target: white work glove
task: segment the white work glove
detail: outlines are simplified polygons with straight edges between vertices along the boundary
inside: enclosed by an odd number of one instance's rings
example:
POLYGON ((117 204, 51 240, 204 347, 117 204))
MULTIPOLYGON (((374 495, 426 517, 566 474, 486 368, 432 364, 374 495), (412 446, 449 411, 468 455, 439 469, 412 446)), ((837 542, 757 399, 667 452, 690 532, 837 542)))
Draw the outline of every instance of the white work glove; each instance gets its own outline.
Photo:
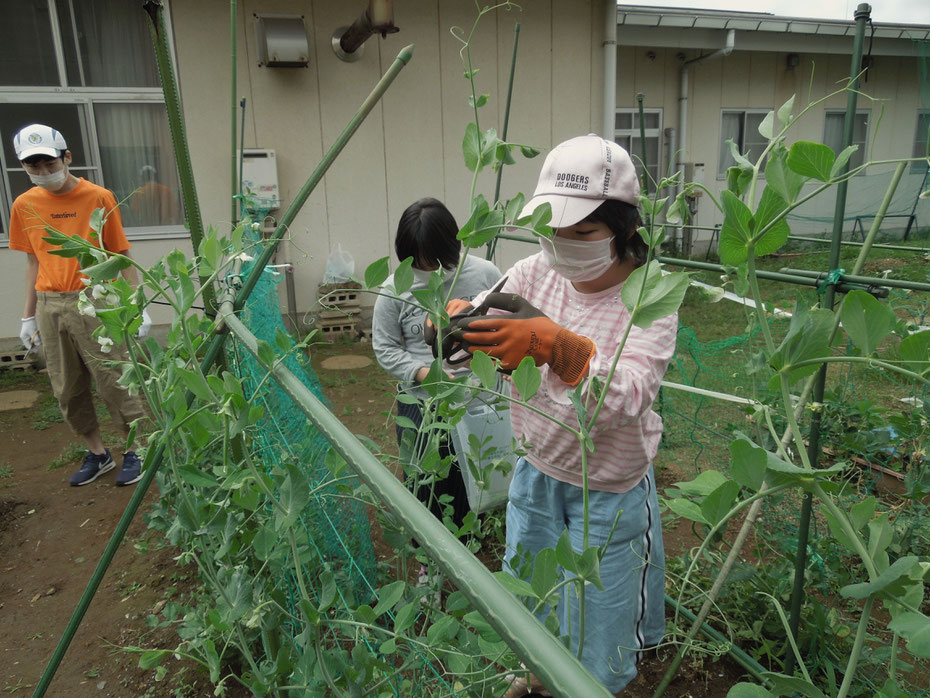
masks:
POLYGON ((151 328, 152 322, 151 318, 146 308, 142 308, 142 322, 137 331, 136 336, 140 339, 144 338, 148 335, 151 328))
POLYGON ((21 330, 19 335, 22 343, 25 348, 30 351, 43 343, 39 334, 35 317, 32 316, 21 320, 21 330))

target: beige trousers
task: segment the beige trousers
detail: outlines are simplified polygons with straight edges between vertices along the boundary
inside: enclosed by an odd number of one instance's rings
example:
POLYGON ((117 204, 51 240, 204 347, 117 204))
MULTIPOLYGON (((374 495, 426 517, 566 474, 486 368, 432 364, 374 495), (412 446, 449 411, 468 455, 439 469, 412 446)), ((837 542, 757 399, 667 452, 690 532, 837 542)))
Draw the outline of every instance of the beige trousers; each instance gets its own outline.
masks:
POLYGON ((67 292, 37 292, 36 320, 43 344, 51 385, 65 421, 77 435, 85 435, 99 427, 93 400, 92 385, 96 383, 96 390, 107 406, 116 427, 128 434, 129 422, 145 416, 141 401, 128 393, 118 382, 122 372, 120 366, 112 363, 128 361, 128 356, 124 346, 114 346, 109 353, 102 352, 99 344, 92 335, 100 323, 96 318, 81 314, 76 307, 81 291, 67 292))

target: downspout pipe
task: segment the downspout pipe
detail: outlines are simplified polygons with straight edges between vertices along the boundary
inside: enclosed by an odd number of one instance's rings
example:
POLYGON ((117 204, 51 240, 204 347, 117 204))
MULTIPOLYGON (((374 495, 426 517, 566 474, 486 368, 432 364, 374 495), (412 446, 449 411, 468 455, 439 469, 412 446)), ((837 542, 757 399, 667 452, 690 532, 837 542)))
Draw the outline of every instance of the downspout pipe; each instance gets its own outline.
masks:
MULTIPOLYGON (((694 65, 715 58, 729 56, 735 46, 735 30, 729 28, 727 32, 725 46, 721 49, 708 54, 685 62, 680 69, 679 125, 678 132, 678 146, 676 162, 676 169, 683 172, 683 168, 687 150, 688 130, 687 126, 689 83, 689 69, 694 65)), ((682 188, 680 183, 676 193, 680 193, 682 188)))
POLYGON ((617 0, 604 0, 604 37, 603 41, 604 73, 602 137, 607 140, 613 141, 615 137, 616 87, 617 45, 617 0))

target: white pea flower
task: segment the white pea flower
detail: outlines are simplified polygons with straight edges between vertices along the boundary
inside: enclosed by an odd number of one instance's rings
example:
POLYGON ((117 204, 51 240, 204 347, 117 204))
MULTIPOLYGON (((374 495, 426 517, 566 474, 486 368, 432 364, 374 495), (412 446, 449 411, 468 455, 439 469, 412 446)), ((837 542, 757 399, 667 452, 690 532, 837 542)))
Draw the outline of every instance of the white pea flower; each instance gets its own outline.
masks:
POLYGON ((96 338, 100 346, 100 350, 104 353, 109 353, 114 345, 114 342, 112 338, 105 336, 100 336, 96 338))
POLYGON ((80 313, 92 317, 96 317, 96 309, 92 302, 84 294, 80 294, 78 298, 78 309, 80 313))
POLYGON ((243 262, 249 262, 254 260, 254 257, 247 254, 243 252, 243 253, 239 254, 236 258, 243 262))
POLYGON ((261 224, 257 222, 253 222, 251 225, 251 229, 256 232, 259 232, 261 229, 261 224))

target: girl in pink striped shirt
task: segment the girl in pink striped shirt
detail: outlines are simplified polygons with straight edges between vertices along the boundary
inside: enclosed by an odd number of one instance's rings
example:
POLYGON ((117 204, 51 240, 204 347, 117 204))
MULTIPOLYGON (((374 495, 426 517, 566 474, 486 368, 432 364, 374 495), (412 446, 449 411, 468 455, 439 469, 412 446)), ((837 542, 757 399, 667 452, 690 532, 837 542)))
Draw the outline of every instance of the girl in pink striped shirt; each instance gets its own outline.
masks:
MULTIPOLYGON (((577 429, 578 418, 569 393, 585 379, 600 378, 604 383, 617 350, 629 330, 602 409, 590 433, 595 448, 587 457, 589 500, 589 546, 607 546, 599 567, 603 591, 589 584, 585 594, 585 632, 582 662, 612 693, 620 691, 636 676, 636 661, 643 648, 657 644, 664 633, 664 553, 652 462, 662 433, 662 420, 651 408, 676 343, 677 315, 668 316, 645 329, 630 326, 630 315, 620 298, 622 286, 633 270, 645 262, 648 247, 636 231, 641 222, 636 205, 639 188, 635 168, 626 150, 593 134, 568 140, 554 148, 545 161, 534 196, 520 215, 527 216, 545 203, 552 207, 553 238, 540 238, 541 251, 515 264, 501 292, 482 295, 472 301, 487 313, 453 323, 451 331, 470 352, 480 350, 500 360, 502 369, 513 370, 525 356, 532 356, 543 374, 541 387, 525 406, 516 403, 511 408, 514 434, 525 441, 528 452, 515 469, 507 510, 507 569, 517 575, 531 570, 530 558, 544 548, 554 548, 565 530, 576 553, 582 553, 584 524, 582 457, 578 438, 543 414, 577 429)), ((573 585, 565 586, 556 610, 563 635, 570 629, 573 648, 579 647, 580 609, 573 585)), ((507 697, 546 690, 532 675, 515 678, 507 697)))

